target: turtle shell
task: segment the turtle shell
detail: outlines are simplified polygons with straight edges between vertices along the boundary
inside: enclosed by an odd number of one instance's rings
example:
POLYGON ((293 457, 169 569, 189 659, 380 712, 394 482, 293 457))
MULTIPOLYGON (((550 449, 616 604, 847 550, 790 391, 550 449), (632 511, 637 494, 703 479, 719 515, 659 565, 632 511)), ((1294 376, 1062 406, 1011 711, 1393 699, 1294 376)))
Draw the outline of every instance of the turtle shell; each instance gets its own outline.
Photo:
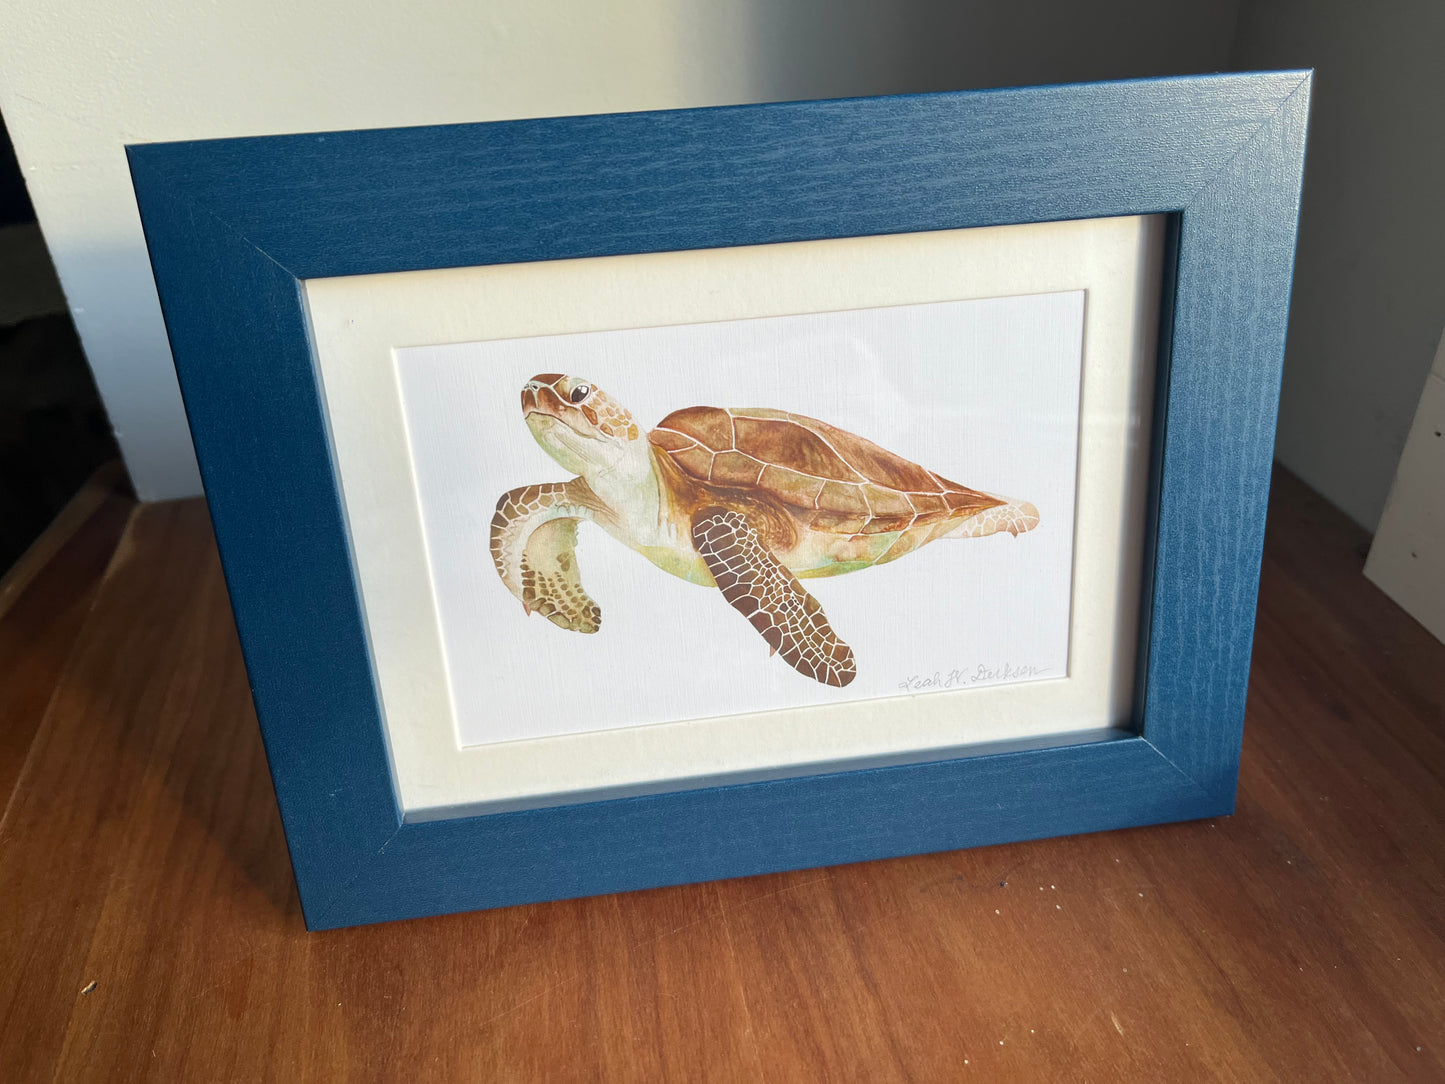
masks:
POLYGON ((713 486, 743 490, 777 499, 813 528, 844 534, 869 534, 891 532, 948 519, 964 519, 1003 502, 999 499, 961 486, 858 436, 812 418, 772 409, 690 407, 669 414, 648 437, 689 477, 713 486))

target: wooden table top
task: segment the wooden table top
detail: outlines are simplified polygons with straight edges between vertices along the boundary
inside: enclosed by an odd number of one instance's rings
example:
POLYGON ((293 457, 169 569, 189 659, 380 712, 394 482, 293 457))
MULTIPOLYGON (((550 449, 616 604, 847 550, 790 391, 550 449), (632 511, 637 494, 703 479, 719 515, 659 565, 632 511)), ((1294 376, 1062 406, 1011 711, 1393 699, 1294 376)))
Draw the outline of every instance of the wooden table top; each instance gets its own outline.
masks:
POLYGON ((103 494, 22 587, 0 602, 0 944, 0 1080, 762 1079, 1315 1080, 1445 1079, 1445 648, 1361 577, 1365 535, 1292 477, 1278 473, 1271 510, 1237 813, 1228 818, 312 934, 305 932, 205 507, 197 501, 141 506, 103 494))

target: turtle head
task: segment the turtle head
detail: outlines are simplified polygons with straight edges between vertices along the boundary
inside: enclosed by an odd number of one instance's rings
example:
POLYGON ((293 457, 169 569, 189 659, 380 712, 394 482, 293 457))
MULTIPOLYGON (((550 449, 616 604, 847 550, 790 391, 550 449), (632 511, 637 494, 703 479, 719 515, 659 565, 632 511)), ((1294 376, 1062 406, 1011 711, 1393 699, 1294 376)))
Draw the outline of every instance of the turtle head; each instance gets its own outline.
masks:
MULTIPOLYGON (((521 403, 525 421, 537 442, 562 466, 583 476, 612 469, 636 455, 642 435, 630 413, 592 383, 577 376, 540 373, 523 386, 521 403)), ((641 449, 646 451, 646 441, 642 440, 641 449)))

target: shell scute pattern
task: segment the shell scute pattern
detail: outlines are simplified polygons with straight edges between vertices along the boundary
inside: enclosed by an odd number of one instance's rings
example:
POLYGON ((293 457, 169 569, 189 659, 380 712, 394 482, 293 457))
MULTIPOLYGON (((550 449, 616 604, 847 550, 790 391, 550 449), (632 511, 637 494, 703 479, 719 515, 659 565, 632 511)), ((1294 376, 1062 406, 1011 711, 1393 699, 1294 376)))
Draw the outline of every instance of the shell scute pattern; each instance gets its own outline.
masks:
POLYGON ((874 516, 898 516, 911 517, 916 511, 905 494, 897 490, 884 488, 872 483, 862 485, 863 496, 874 516))
POLYGON ((859 473, 851 468, 833 448, 815 432, 790 420, 751 418, 739 412, 734 415, 735 448, 761 462, 771 462, 820 478, 851 482, 862 481, 859 473))
POLYGON ((870 519, 866 514, 819 511, 813 515, 812 526, 816 529, 846 535, 861 534, 870 519))
POLYGON ((914 491, 908 494, 909 499, 920 516, 940 516, 946 514, 948 510, 947 503, 940 494, 914 491))
POLYGON ((733 436, 732 421, 726 411, 708 407, 690 407, 675 411, 662 421, 658 431, 673 431, 690 442, 700 444, 712 450, 723 450, 733 447, 733 436))
POLYGON ((859 485, 846 485, 831 480, 824 484, 815 505, 821 510, 840 515, 869 517, 871 511, 859 485))
POLYGON ((815 419, 774 409, 690 407, 669 414, 650 435, 650 441, 691 478, 717 486, 757 490, 782 502, 816 528, 841 534, 878 534, 904 530, 948 518, 964 518, 1000 504, 1001 500, 951 482, 871 442, 815 419))
POLYGON ((652 444, 662 450, 669 452, 675 452, 699 446, 696 441, 684 433, 673 430, 660 428, 655 430, 649 435, 652 444))
POLYGON ((688 474, 697 479, 706 480, 710 477, 712 470, 714 457, 711 452, 697 445, 693 445, 670 454, 672 459, 688 474))
POLYGON ((718 485, 736 487, 745 487, 757 484, 764 468, 764 463, 758 459, 738 451, 725 451, 716 454, 712 462, 710 481, 718 485))
POLYGON ((822 490, 827 483, 818 478, 800 473, 789 468, 769 463, 764 468, 758 482, 760 488, 777 495, 788 504, 798 508, 816 507, 822 490))

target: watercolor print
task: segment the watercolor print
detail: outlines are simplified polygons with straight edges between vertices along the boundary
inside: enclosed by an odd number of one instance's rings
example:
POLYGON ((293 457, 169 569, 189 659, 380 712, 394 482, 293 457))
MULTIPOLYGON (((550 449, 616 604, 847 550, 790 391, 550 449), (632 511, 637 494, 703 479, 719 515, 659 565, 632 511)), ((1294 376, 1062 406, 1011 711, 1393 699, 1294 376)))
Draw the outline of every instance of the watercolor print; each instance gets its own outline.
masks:
POLYGON ((1084 294, 1072 292, 406 348, 395 351, 422 526, 459 742, 462 746, 1067 676, 1084 294))
POLYGON ((1038 526, 1039 513, 1032 503, 967 488, 843 429, 806 416, 770 408, 691 406, 670 413, 648 433, 607 392, 579 376, 543 373, 526 382, 521 392, 521 413, 536 443, 576 478, 520 487, 501 496, 491 525, 490 548, 498 573, 528 614, 538 613, 565 630, 595 635, 601 627, 601 611, 583 587, 576 550, 578 520, 589 520, 667 573, 718 592, 759 632, 770 650, 797 673, 831 686, 847 686, 857 675, 855 656, 799 579, 841 575, 899 559, 934 540, 976 538, 1005 531, 1014 536, 1038 526))

